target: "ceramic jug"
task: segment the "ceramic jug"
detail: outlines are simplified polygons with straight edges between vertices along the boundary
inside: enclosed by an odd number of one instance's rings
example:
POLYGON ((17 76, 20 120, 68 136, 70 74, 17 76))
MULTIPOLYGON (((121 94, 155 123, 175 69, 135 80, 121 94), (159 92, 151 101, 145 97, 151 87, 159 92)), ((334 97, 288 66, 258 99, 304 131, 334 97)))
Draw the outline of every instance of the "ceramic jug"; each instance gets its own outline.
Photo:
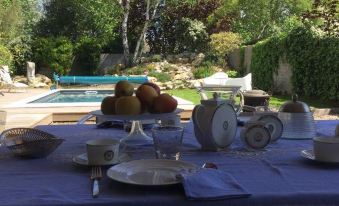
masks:
POLYGON ((192 118, 194 126, 194 130, 197 141, 201 144, 202 150, 206 150, 215 151, 226 148, 232 143, 235 137, 237 128, 237 118, 236 113, 232 105, 227 100, 223 100, 214 92, 213 98, 206 100, 201 100, 201 104, 196 106, 195 107, 192 114, 192 118))

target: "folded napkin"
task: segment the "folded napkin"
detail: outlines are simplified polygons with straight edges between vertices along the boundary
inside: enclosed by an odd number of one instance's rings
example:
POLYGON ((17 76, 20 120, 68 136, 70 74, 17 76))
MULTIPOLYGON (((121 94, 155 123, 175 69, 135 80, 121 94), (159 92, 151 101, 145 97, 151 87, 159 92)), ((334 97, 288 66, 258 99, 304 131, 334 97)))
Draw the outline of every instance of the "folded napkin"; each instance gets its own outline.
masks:
POLYGON ((231 175, 223 171, 209 168, 203 168, 198 171, 194 173, 190 173, 186 172, 181 174, 182 182, 185 192, 187 198, 193 200, 216 200, 234 198, 248 197, 251 195, 243 188, 237 182, 231 175))

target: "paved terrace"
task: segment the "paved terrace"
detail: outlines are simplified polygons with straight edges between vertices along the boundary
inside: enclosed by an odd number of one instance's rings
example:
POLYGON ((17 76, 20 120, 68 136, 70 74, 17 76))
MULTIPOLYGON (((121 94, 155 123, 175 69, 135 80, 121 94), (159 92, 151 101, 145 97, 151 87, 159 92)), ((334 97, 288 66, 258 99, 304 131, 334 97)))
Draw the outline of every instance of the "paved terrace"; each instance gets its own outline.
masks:
MULTIPOLYGON (((33 127, 37 125, 44 124, 50 124, 54 122, 71 122, 76 121, 89 112, 100 108, 97 106, 65 107, 26 108, 12 108, 8 107, 15 102, 20 101, 35 96, 40 95, 49 91, 48 89, 27 89, 26 92, 4 93, 5 97, 0 95, 0 110, 6 111, 7 115, 5 129, 17 127, 33 127)), ((190 118, 191 112, 194 106, 189 102, 183 99, 177 98, 179 103, 178 107, 186 110, 180 115, 184 119, 190 118)))

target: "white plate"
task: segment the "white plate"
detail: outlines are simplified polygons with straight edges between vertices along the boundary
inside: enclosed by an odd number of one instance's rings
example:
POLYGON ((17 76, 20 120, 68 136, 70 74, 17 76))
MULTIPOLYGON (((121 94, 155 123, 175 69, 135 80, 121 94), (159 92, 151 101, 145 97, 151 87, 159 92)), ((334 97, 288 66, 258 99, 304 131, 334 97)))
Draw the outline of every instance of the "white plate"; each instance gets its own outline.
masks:
POLYGON ((184 110, 182 109, 176 109, 174 112, 170 113, 163 113, 157 114, 145 113, 138 115, 106 115, 102 114, 101 110, 98 110, 92 111, 88 114, 94 115, 94 116, 103 118, 107 121, 108 120, 141 120, 156 119, 160 119, 168 117, 170 117, 173 115, 177 115, 177 114, 182 112, 184 110))
POLYGON ((180 183, 180 181, 177 176, 183 171, 193 172, 196 171, 198 167, 194 164, 186 162, 180 161, 160 159, 148 159, 146 160, 136 160, 119 164, 112 167, 108 169, 107 174, 108 177, 119 182, 136 185, 155 186, 166 185, 170 185, 180 183))
POLYGON ((313 150, 302 150, 300 154, 301 154, 301 156, 307 159, 314 161, 325 163, 330 163, 334 164, 335 163, 339 163, 339 162, 335 161, 325 161, 317 159, 316 159, 314 155, 313 150))
MULTIPOLYGON (((86 166, 92 166, 88 164, 88 162, 87 153, 84 153, 73 157, 73 162, 79 165, 86 166)), ((129 159, 128 155, 124 154, 119 157, 119 161, 114 162, 109 164, 101 165, 104 166, 109 166, 121 163, 122 162, 128 161, 129 159)))

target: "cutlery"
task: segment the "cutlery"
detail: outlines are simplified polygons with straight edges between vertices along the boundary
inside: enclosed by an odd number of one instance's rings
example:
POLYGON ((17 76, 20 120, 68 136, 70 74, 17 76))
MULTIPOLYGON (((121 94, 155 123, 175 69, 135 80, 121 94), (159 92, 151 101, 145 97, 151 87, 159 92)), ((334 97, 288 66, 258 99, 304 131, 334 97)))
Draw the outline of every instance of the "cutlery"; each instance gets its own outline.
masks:
POLYGON ((99 180, 101 179, 102 175, 101 167, 99 166, 95 166, 93 167, 92 168, 91 176, 91 180, 93 180, 92 196, 95 198, 99 196, 99 180))

